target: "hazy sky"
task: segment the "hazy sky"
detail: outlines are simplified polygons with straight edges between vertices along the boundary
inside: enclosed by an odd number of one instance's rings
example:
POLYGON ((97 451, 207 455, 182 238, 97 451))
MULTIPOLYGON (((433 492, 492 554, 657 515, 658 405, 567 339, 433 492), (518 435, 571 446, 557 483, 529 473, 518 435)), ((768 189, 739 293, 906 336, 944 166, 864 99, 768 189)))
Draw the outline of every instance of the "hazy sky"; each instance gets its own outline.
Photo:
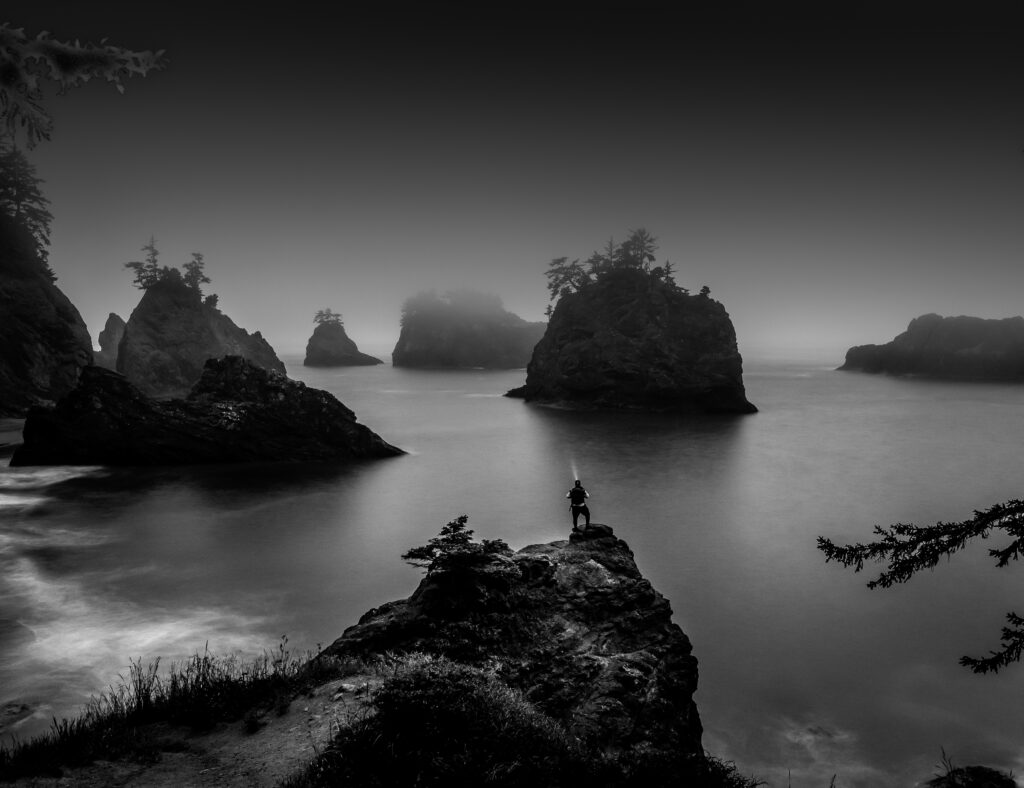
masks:
POLYGON ((280 354, 301 353, 319 307, 343 312, 348 333, 365 351, 387 356, 397 338, 401 302, 420 289, 470 287, 500 294, 508 310, 540 320, 548 302, 543 271, 554 256, 582 257, 639 225, 654 232, 684 287, 708 286, 731 314, 744 356, 815 351, 838 365, 848 345, 887 341, 923 312, 1001 317, 1020 314, 1024 279, 1024 71, 1017 37, 996 28, 877 26, 855 20, 705 19, 675 22, 654 6, 604 9, 513 4, 466 17, 452 11, 361 15, 291 2, 266 11, 216 10, 194 3, 33 3, 7 4, 2 17, 32 33, 47 29, 60 38, 101 39, 136 49, 167 49, 168 69, 130 82, 124 95, 101 83, 50 99, 56 135, 31 153, 53 205, 51 264, 95 337, 111 310, 127 318, 140 297, 122 263, 141 258, 143 244, 154 235, 164 264, 179 264, 201 250, 223 311, 248 331, 260 330, 280 354))

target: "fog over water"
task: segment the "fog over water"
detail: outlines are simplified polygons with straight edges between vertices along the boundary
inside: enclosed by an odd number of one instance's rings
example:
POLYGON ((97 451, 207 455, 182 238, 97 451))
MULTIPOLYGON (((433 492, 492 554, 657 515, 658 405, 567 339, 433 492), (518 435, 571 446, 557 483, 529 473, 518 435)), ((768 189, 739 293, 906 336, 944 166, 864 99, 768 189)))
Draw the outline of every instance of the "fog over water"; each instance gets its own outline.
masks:
POLYGON ((994 676, 975 676, 956 663, 962 654, 981 655, 996 646, 1004 615, 1019 601, 1024 578, 1012 568, 997 572, 980 544, 898 589, 868 591, 863 577, 824 561, 814 544, 818 534, 846 542, 867 539, 873 524, 962 519, 978 508, 1019 495, 1019 448, 1024 438, 1020 392, 1013 385, 925 383, 834 371, 820 364, 747 361, 747 394, 762 410, 749 417, 696 422, 662 416, 581 414, 538 408, 499 395, 522 380, 522 372, 428 372, 379 367, 310 371, 289 358, 289 374, 335 393, 367 424, 410 455, 351 468, 238 467, 166 470, 2 469, 3 518, 0 534, 0 705, 27 703, 32 713, 14 732, 39 729, 127 670, 128 659, 181 659, 208 644, 217 653, 257 654, 274 648, 283 633, 297 650, 328 644, 370 607, 410 594, 421 574, 398 559, 401 552, 433 536, 447 520, 466 512, 479 538, 503 538, 514 547, 566 537, 571 520, 563 497, 577 471, 588 488, 594 521, 610 523, 635 552, 639 568, 669 600, 701 663, 697 701, 705 728, 705 748, 776 785, 824 785, 835 773, 843 786, 905 786, 933 775, 943 747, 959 763, 983 763, 1020 772, 1024 723, 1018 710, 1024 670, 1014 667, 994 676))
POLYGON ((692 12, 685 24, 654 3, 635 8, 528 3, 504 10, 330 10, 300 2, 266 11, 187 1, 164 8, 118 1, 95 6, 40 0, 8 5, 5 17, 28 30, 167 51, 167 70, 130 80, 124 95, 99 82, 47 101, 55 120, 55 137, 32 152, 54 212, 50 262, 95 337, 111 310, 127 318, 140 296, 122 263, 142 258, 141 247, 154 235, 164 263, 179 265, 201 250, 224 312, 250 331, 259 329, 278 352, 301 353, 318 308, 340 310, 355 341, 387 352, 395 345, 401 301, 419 289, 470 287, 499 294, 508 309, 531 321, 542 318, 547 302, 543 270, 555 256, 586 257, 613 236, 643 225, 657 236, 683 287, 707 286, 732 314, 743 351, 825 350, 835 356, 853 344, 887 341, 923 312, 1001 317, 1017 315, 1022 284, 1024 186, 1022 53, 1010 29, 960 18, 901 19, 893 10, 880 22, 848 14, 790 17, 780 8, 752 8, 743 13, 692 12))

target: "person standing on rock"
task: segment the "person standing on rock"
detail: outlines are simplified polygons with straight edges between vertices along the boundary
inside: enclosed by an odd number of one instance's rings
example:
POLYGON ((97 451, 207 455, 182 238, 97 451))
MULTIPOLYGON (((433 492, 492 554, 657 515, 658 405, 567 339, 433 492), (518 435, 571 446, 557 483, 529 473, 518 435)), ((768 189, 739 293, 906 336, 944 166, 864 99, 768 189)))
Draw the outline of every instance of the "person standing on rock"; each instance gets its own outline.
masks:
POLYGON ((586 503, 589 494, 582 486, 581 481, 577 479, 573 486, 565 496, 570 500, 573 523, 573 531, 577 530, 578 519, 581 514, 585 517, 585 527, 588 527, 590 522, 590 513, 586 503))

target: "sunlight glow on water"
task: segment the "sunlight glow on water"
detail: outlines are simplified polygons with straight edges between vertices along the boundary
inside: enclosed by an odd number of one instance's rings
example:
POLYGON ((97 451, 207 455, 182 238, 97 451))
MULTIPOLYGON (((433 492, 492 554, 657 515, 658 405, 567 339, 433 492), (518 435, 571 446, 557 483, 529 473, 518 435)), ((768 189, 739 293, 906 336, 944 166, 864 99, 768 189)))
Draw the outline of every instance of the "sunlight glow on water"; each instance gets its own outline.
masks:
POLYGON ((1019 496, 1020 445, 1024 445, 1023 390, 1011 386, 936 384, 834 372, 819 365, 748 365, 747 389, 760 414, 695 422, 666 416, 586 414, 538 408, 499 395, 522 382, 522 372, 423 372, 386 366, 319 371, 290 364, 291 375, 335 393, 366 424, 410 455, 351 468, 272 466, 133 471, 0 469, 0 496, 35 500, 35 509, 5 508, 0 523, 0 704, 28 701, 37 715, 19 728, 20 737, 51 714, 68 714, 137 658, 182 659, 209 644, 218 653, 262 654, 286 634, 297 651, 328 644, 370 607, 410 594, 421 575, 397 557, 464 511, 478 538, 502 538, 514 547, 566 537, 570 522, 565 493, 576 477, 587 487, 594 521, 610 523, 635 552, 639 568, 669 600, 700 661, 699 705, 707 749, 778 786, 827 784, 834 773, 841 786, 903 786, 932 776, 942 747, 958 762, 1021 769, 1023 667, 981 678, 956 665, 961 654, 985 654, 1024 589, 1020 572, 993 570, 983 544, 900 588, 868 592, 865 577, 824 562, 814 543, 819 534, 841 541, 864 541, 875 523, 963 519, 978 507, 1019 496))

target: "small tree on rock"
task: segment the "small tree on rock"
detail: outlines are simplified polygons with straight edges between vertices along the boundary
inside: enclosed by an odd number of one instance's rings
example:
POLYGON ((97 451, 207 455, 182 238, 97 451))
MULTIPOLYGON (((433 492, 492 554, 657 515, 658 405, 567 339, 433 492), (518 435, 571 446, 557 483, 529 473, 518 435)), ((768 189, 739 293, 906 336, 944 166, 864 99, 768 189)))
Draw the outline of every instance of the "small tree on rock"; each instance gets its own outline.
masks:
POLYGON ((472 537, 474 532, 466 527, 468 515, 462 514, 442 528, 438 536, 430 539, 426 545, 412 548, 402 555, 403 560, 413 566, 426 569, 428 573, 435 571, 463 568, 474 563, 480 559, 493 554, 511 554, 510 550, 503 540, 484 540, 479 543, 473 541, 472 537))
POLYGON ((343 326, 342 314, 334 311, 329 308, 318 310, 314 316, 314 321, 318 326, 326 324, 343 326))
POLYGON ((146 254, 144 260, 125 263, 125 267, 134 270, 134 278, 133 283, 137 288, 145 290, 160 281, 162 272, 158 262, 159 252, 155 245, 155 239, 151 235, 150 242, 141 248, 146 254))
POLYGON ((183 265, 183 280, 187 286, 194 290, 201 295, 201 285, 206 284, 211 282, 210 278, 204 272, 205 263, 203 254, 198 252, 192 252, 192 259, 183 265))

